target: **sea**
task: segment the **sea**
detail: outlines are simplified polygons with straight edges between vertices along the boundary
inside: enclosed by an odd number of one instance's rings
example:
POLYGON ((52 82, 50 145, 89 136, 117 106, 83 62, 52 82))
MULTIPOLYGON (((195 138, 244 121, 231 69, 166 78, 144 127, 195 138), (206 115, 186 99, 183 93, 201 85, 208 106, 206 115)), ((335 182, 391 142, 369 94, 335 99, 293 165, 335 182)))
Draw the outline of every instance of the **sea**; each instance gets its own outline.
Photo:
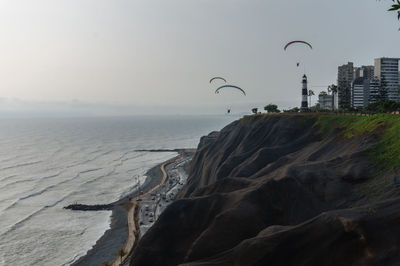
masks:
POLYGON ((148 170, 160 163, 175 156, 176 152, 144 152, 139 150, 187 148, 197 148, 200 137, 212 131, 219 130, 229 123, 239 118, 238 116, 221 115, 217 116, 159 116, 75 118, 36 118, 0 119, 0 265, 38 265, 43 266, 70 265, 89 250, 110 226, 111 211, 85 212, 67 210, 62 208, 72 203, 89 204, 105 204, 113 202, 133 192, 137 186, 137 182, 144 182, 148 170))

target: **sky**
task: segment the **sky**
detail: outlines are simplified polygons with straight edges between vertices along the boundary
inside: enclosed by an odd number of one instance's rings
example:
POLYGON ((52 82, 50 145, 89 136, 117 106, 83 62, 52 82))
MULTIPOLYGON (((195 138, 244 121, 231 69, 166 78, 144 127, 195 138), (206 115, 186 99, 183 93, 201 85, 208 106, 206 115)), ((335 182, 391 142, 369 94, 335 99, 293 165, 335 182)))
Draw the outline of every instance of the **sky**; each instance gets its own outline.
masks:
MULTIPOLYGON (((396 18, 396 14, 386 12, 392 1, 360 0, 294 0, 290 1, 254 0, 6 0, 0 0, 0 114, 10 114, 14 112, 69 112, 83 114, 87 113, 104 115, 159 114, 219 114, 229 108, 234 112, 248 111, 253 107, 261 107, 270 103, 277 103, 281 109, 301 105, 301 76, 306 72, 311 86, 324 86, 337 82, 337 67, 350 61, 358 65, 372 65, 375 57, 400 57, 400 23, 396 18), (213 92, 218 84, 209 84, 209 79, 215 76, 225 77, 229 83, 246 89, 247 97, 233 90, 226 90, 218 95, 213 92), (298 39, 312 42, 314 50, 299 45, 286 52, 282 48, 287 42, 298 39), (301 62, 300 67, 296 67, 296 62, 301 62)), ((317 92, 325 88, 315 87, 313 91, 317 92)))

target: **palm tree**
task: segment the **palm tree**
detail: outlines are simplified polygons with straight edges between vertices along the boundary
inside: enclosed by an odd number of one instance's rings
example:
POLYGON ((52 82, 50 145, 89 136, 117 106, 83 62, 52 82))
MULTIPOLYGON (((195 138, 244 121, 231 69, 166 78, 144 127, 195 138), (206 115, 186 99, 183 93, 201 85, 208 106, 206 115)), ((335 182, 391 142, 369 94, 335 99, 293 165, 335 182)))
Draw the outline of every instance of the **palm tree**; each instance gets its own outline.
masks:
POLYGON ((315 95, 313 90, 309 90, 308 93, 308 95, 310 99, 309 102, 310 100, 310 108, 312 106, 311 102, 311 98, 314 94, 315 95))
POLYGON ((336 85, 332 84, 333 85, 328 86, 328 92, 337 93, 338 91, 338 87, 336 85))
POLYGON ((393 11, 397 12, 397 16, 400 21, 400 3, 398 0, 397 3, 395 3, 397 1, 393 0, 392 1, 396 4, 391 5, 393 6, 387 11, 393 11))
POLYGON ((335 96, 338 92, 338 86, 333 84, 329 86, 328 87, 328 92, 331 92, 332 98, 332 110, 335 110, 335 96))

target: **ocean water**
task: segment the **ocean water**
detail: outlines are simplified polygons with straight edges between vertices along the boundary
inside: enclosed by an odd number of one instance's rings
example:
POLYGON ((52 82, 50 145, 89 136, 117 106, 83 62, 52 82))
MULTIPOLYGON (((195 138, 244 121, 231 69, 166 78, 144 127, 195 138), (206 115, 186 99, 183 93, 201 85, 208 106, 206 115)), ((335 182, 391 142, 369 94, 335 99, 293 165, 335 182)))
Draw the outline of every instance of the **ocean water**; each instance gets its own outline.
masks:
POLYGON ((62 208, 72 203, 95 204, 109 203, 117 200, 135 190, 135 176, 139 175, 142 182, 146 178, 145 174, 148 169, 176 155, 176 153, 156 153, 135 151, 142 149, 168 149, 196 147, 200 137, 214 130, 218 130, 239 117, 229 116, 179 116, 149 117, 109 118, 70 118, 0 119, 0 265, 68 265, 87 252, 109 227, 111 211, 91 212, 74 212, 62 208))

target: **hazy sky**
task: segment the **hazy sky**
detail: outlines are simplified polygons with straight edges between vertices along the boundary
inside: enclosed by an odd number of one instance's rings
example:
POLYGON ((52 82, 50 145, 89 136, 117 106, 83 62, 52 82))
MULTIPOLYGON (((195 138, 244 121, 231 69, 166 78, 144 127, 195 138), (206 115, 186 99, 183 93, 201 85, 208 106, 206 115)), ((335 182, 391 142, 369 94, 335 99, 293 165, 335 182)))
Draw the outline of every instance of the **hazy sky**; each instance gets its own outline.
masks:
POLYGON ((10 102, 27 102, 33 106, 57 106, 54 102, 63 102, 95 105, 99 104, 120 105, 134 113, 135 106, 175 106, 174 112, 219 112, 229 106, 238 111, 273 102, 284 107, 300 105, 301 75, 306 72, 312 85, 326 85, 336 82, 337 66, 352 61, 357 65, 372 64, 375 57, 400 57, 400 24, 396 19, 396 14, 385 12, 392 1, 360 0, 293 0, 289 1, 265 0, 49 0, 0 0, 0 99, 0 109, 10 102), (208 80, 215 75, 227 78, 230 83, 243 87, 247 92, 246 98, 235 92, 227 92, 216 95, 208 80), (314 47, 313 52, 301 46, 284 53, 282 48, 285 43, 296 39, 310 40, 314 47), (300 68, 295 67, 297 60, 303 62, 300 68))

